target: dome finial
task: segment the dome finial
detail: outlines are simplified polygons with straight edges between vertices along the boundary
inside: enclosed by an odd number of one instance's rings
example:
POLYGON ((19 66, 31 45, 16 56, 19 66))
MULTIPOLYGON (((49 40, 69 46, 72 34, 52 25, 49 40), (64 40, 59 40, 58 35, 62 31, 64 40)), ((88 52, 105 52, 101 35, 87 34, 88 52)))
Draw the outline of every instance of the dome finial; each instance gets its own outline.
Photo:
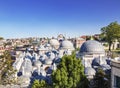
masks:
POLYGON ((94 40, 93 36, 91 34, 90 40, 94 40))

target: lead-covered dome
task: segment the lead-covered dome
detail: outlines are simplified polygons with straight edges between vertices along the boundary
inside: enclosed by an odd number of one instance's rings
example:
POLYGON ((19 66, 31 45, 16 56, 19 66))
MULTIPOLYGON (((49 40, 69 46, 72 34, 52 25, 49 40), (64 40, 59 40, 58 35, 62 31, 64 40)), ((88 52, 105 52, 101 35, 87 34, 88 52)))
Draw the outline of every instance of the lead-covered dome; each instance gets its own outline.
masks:
POLYGON ((74 50, 74 48, 72 42, 67 40, 65 40, 61 43, 60 48, 61 49, 65 49, 74 50))
POLYGON ((59 46, 60 45, 58 40, 56 39, 51 39, 50 42, 51 45, 54 46, 59 46))
POLYGON ((35 61, 34 64, 34 66, 39 67, 43 64, 38 60, 39 61, 35 61))
POLYGON ((85 42, 84 42, 81 47, 80 50, 79 54, 80 53, 81 54, 85 53, 83 54, 104 54, 105 52, 104 48, 100 42, 93 40, 89 40, 85 42))
POLYGON ((51 65, 53 61, 51 60, 53 59, 45 59, 45 64, 47 65, 51 65))

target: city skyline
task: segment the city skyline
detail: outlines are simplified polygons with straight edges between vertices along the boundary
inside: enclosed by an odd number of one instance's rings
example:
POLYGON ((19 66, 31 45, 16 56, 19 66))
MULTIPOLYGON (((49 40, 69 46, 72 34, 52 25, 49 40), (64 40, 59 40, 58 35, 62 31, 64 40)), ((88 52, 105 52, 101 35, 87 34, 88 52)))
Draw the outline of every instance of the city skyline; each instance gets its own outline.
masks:
POLYGON ((64 35, 73 37, 83 35, 90 35, 100 33, 100 28, 104 27, 105 26, 114 21, 120 22, 120 11, 118 10, 120 7, 120 1, 118 0, 90 0, 64 0, 17 0, 0 0, 0 36, 4 37, 5 38, 15 38, 34 37, 48 37, 57 36, 58 34, 62 34, 64 35))

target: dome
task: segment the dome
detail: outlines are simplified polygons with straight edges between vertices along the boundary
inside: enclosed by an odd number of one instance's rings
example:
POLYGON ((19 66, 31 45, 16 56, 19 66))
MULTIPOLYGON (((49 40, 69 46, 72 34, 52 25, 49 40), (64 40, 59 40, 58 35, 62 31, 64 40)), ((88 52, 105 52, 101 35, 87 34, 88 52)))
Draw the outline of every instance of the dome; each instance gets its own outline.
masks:
POLYGON ((103 70, 107 70, 111 69, 110 65, 104 64, 100 66, 103 70))
POLYGON ((95 66, 100 66, 100 59, 99 58, 95 58, 92 62, 92 65, 95 66))
POLYGON ((51 65, 53 61, 50 59, 46 59, 45 62, 46 65, 51 65))
POLYGON ((38 50, 46 50, 46 48, 42 45, 41 44, 38 48, 38 50))
POLYGON ((60 40, 64 40, 65 37, 61 34, 59 35, 58 35, 57 39, 60 40))
POLYGON ((60 48, 63 49, 67 49, 74 50, 74 48, 72 42, 68 41, 69 40, 65 40, 61 43, 60 48))
POLYGON ((89 54, 104 54, 105 53, 104 46, 103 48, 102 44, 97 41, 93 40, 89 40, 85 42, 84 42, 81 47, 80 50, 79 54, 80 53, 89 54))
POLYGON ((39 67, 43 64, 39 61, 35 61, 34 64, 36 67, 39 67))
POLYGON ((96 71, 94 69, 90 67, 86 67, 85 70, 85 75, 87 75, 91 76, 95 75, 96 71))
POLYGON ((54 46, 59 46, 60 45, 58 41, 59 40, 53 39, 51 39, 50 42, 51 45, 54 46))

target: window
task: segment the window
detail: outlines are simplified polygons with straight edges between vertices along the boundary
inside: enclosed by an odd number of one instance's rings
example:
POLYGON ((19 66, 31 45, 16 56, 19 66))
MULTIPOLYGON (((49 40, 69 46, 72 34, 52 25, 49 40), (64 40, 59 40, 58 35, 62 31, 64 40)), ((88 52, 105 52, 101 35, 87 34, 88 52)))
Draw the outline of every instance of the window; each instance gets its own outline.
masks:
POLYGON ((115 75, 114 83, 116 88, 120 88, 120 77, 116 76, 115 75))
POLYGON ((117 44, 117 48, 120 48, 120 44, 117 44))

